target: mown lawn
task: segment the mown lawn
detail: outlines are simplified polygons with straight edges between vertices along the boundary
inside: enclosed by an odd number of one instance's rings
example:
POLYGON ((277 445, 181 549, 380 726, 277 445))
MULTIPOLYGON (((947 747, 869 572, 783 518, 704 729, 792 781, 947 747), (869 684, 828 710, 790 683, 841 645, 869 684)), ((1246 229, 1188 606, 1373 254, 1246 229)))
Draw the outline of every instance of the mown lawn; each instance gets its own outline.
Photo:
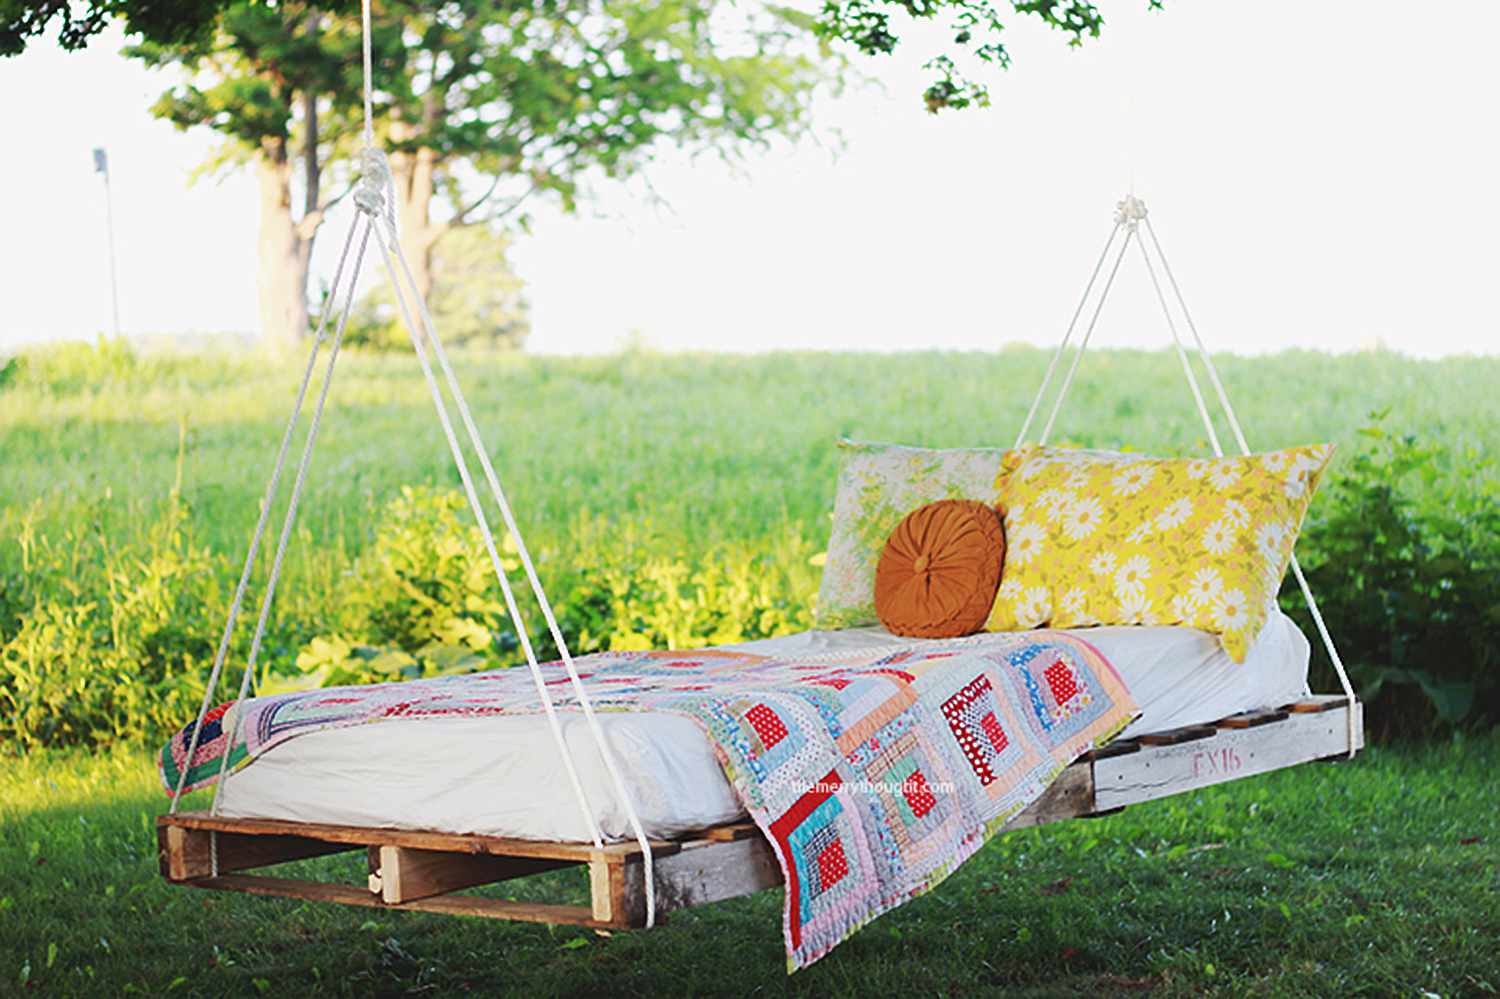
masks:
MULTIPOLYGON (((671 994, 961 995, 1003 990, 1009 995, 1481 996, 1500 992, 1500 737, 1409 749, 1373 748, 1352 763, 1308 765, 1117 813, 1016 833, 994 841, 934 892, 878 920, 810 969, 788 978, 783 968, 779 890, 675 915, 657 930, 601 938, 588 931, 414 914, 398 915, 168 887, 156 874, 152 818, 164 805, 145 754, 47 754, 8 760, 0 780, 0 994, 450 995, 466 991, 528 995, 671 994)), ((566 870, 508 890, 513 897, 585 899, 581 878, 566 870)), ((359 861, 346 856, 309 862, 360 879, 359 861)))

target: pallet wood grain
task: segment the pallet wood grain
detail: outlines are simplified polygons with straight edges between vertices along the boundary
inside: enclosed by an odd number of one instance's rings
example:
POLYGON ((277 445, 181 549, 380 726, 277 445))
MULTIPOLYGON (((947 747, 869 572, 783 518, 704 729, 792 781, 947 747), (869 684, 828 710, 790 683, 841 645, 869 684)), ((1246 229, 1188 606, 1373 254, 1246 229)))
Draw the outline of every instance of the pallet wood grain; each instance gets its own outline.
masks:
MULTIPOLYGON (((250 836, 287 835, 355 846, 388 845, 451 852, 585 862, 597 856, 630 856, 639 854, 639 845, 632 841, 597 848, 587 843, 569 843, 374 827, 358 827, 268 819, 251 819, 211 816, 204 812, 179 812, 158 817, 158 826, 172 826, 196 830, 228 832, 250 836)), ((670 855, 682 847, 678 841, 651 841, 654 856, 670 855)))
MULTIPOLYGON (((1220 728, 1214 738, 1150 746, 1139 753, 1094 762, 1095 806, 1099 810, 1144 802, 1185 791, 1235 780, 1348 752, 1347 711, 1343 706, 1315 713, 1292 713, 1283 720, 1244 729, 1220 728)), ((1362 706, 1356 702, 1356 748, 1363 745, 1362 706)))
MULTIPOLYGON (((233 833, 218 833, 218 871, 227 873, 358 849, 355 845, 318 841, 290 835, 249 836, 233 833)), ((210 834, 173 826, 158 825, 158 869, 170 881, 182 881, 211 875, 213 871, 210 834)))
POLYGON ((1038 799, 1004 825, 1002 832, 1040 825, 1089 813, 1094 810, 1094 780, 1092 762, 1084 761, 1068 766, 1038 799))
MULTIPOLYGON (((705 841, 656 862, 653 869, 654 892, 658 917, 681 909, 746 895, 784 884, 779 863, 769 843, 761 837, 722 841, 705 841)), ((594 890, 594 917, 618 925, 636 927, 644 925, 645 907, 644 866, 638 857, 623 863, 609 865, 607 894, 594 890)), ((591 869, 591 884, 602 885, 604 875, 595 868, 591 869)))
POLYGON ((466 854, 384 845, 378 848, 378 865, 370 882, 372 893, 378 886, 382 901, 394 905, 481 885, 517 878, 575 865, 573 861, 466 854))
POLYGON ((1288 716, 1289 710, 1264 710, 1262 711, 1245 712, 1227 717, 1218 721, 1216 725, 1221 728, 1240 729, 1250 728, 1285 720, 1288 716))
POLYGON ((386 909, 390 911, 424 912, 606 929, 612 927, 594 919, 591 910, 584 906, 526 903, 474 895, 452 895, 412 900, 397 906, 387 906, 379 896, 359 887, 295 879, 252 875, 231 874, 182 882, 186 886, 242 892, 252 894, 386 909))
POLYGON ((1157 733, 1149 733, 1138 737, 1138 741, 1143 747, 1169 746, 1213 737, 1217 730, 1213 725, 1193 725, 1157 733))

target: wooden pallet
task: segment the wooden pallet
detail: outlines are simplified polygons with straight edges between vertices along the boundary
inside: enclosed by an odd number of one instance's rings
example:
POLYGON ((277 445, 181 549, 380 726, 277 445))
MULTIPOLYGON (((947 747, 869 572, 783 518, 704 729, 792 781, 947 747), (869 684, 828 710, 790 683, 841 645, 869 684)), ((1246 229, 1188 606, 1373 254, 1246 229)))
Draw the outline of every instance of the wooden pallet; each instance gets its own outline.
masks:
MULTIPOLYGON (((159 816, 157 826, 161 875, 171 882, 197 887, 389 909, 573 925, 612 930, 643 926, 645 907, 641 850, 635 842, 605 845, 544 842, 497 837, 212 816, 200 811, 159 816), (586 906, 529 903, 457 892, 551 870, 587 865, 592 903, 586 906), (280 863, 361 850, 367 859, 365 884, 334 883, 241 873, 280 863), (218 874, 214 877, 211 851, 217 848, 218 874)), ((1347 708, 1343 697, 1322 695, 1274 710, 1236 715, 1216 723, 1141 736, 1090 752, 1066 769, 1042 797, 1006 825, 1007 830, 1116 811, 1126 806, 1311 761, 1347 756, 1347 708)), ((652 842, 657 914, 751 893, 782 884, 776 856, 753 822, 740 822, 709 829, 680 840, 652 842)), ((1357 749, 1363 746, 1362 704, 1354 703, 1357 749)))

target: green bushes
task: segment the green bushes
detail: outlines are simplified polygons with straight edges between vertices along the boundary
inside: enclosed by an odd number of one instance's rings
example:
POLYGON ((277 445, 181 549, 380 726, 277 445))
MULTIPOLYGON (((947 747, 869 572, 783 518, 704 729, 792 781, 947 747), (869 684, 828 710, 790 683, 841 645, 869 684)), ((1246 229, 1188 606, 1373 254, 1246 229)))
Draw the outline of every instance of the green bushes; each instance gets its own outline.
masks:
MULTIPOLYGON (((1439 449, 1373 426, 1362 431, 1366 443, 1321 490, 1297 550, 1352 680, 1367 705, 1367 726, 1375 736, 1415 736, 1466 723, 1491 727, 1500 721, 1500 658, 1495 637, 1500 624, 1500 491, 1491 462, 1477 454, 1468 455, 1469 476, 1455 488, 1443 488, 1438 469, 1439 449)), ((1335 690, 1332 672, 1320 643, 1315 642, 1315 686, 1335 690)), ((1290 576, 1282 592, 1282 604, 1295 613, 1305 602, 1290 576)))
POLYGON ((5 629, 0 634, 0 739, 24 746, 103 745, 167 731, 195 711, 213 649, 211 619, 223 608, 222 565, 194 541, 183 506, 172 499, 157 518, 143 521, 136 510, 112 517, 106 498, 96 505, 93 519, 52 539, 34 529, 38 508, 6 520, 20 549, 20 572, 6 576, 3 600, 5 629))
MULTIPOLYGON (((486 552, 462 492, 407 487, 384 509, 371 546, 356 559, 329 612, 335 628, 312 639, 296 657, 292 673, 269 671, 261 680, 264 691, 469 671, 525 661, 486 552)), ((539 571, 571 652, 584 653, 608 649, 681 648, 737 642, 796 631, 810 626, 812 599, 817 583, 813 545, 793 533, 765 542, 722 543, 706 552, 673 551, 673 538, 645 524, 616 524, 600 518, 581 517, 570 532, 568 548, 538 553, 539 571)), ((537 655, 545 662, 558 654, 522 571, 513 540, 505 534, 496 543, 537 655)))
MULTIPOLYGON (((575 359, 513 355, 453 355, 523 522, 567 638, 579 652, 626 645, 683 646, 754 638, 808 627, 831 500, 837 434, 934 446, 981 445, 1019 424, 1030 396, 995 388, 1039 381, 1048 355, 1021 348, 993 354, 691 356, 642 353, 575 359)), ((195 711, 298 370, 247 356, 138 353, 108 342, 33 350, 0 365, 0 746, 154 739, 195 711)), ((1225 359, 1223 370, 1248 425, 1262 427, 1268 447, 1337 438, 1342 446, 1297 549, 1381 736, 1497 724, 1496 472, 1479 455, 1500 453, 1500 424, 1484 416, 1500 363, 1489 358, 1426 362, 1376 353, 1225 359), (1419 442, 1374 431, 1350 441, 1348 412, 1354 396, 1391 405, 1386 425, 1417 434, 1419 442)), ((517 640, 460 492, 420 373, 408 357, 354 353, 341 361, 314 470, 261 658, 260 689, 412 676, 520 662, 517 640)), ((1065 433, 1085 444, 1175 453, 1204 447, 1184 407, 1175 355, 1104 351, 1081 369, 1065 433)), ((555 655, 522 575, 511 573, 539 655, 555 655)), ((259 593, 253 586, 231 653, 228 681, 237 682, 259 593)), ((1301 599, 1290 585, 1282 599, 1294 611, 1301 599)), ((1316 686, 1334 683, 1320 661, 1316 686)))
MULTIPOLYGON (((113 512, 107 494, 74 527, 51 538, 38 529, 40 507, 5 517, 5 528, 19 551, 18 567, 0 575, 0 738, 27 747, 157 739, 195 712, 222 623, 233 567, 194 540, 188 508, 173 495, 153 517, 140 508, 113 512)), ((1452 726, 1491 726, 1500 720, 1500 661, 1493 638, 1500 618, 1500 510, 1490 469, 1476 458, 1473 477, 1460 489, 1436 490, 1435 449, 1373 428, 1323 489, 1298 550, 1368 713, 1368 729, 1379 737, 1423 735, 1452 726)), ((484 546, 460 491, 413 486, 378 509, 369 542, 351 560, 335 549, 320 580, 288 579, 262 657, 256 688, 264 692, 444 674, 514 664, 523 658, 484 546)), ((716 542, 705 551, 684 551, 674 532, 653 523, 581 515, 566 534, 567 544, 538 550, 538 565, 571 648, 580 654, 610 648, 688 647, 744 641, 809 628, 818 575, 817 546, 789 524, 758 539, 716 542)), ((540 657, 556 653, 507 537, 499 549, 540 657)), ((229 698, 248 640, 241 627, 222 697, 229 698)), ((1322 649, 1316 643, 1315 687, 1335 689, 1322 649)), ((1296 615, 1302 596, 1289 579, 1281 602, 1296 615)))
MULTIPOLYGON (((111 515, 108 495, 76 527, 50 539, 37 529, 40 507, 4 520, 20 551, 18 570, 0 575, 0 741, 29 747, 159 740, 195 713, 208 676, 237 566, 213 556, 193 539, 188 507, 173 495, 154 518, 138 508, 111 515)), ((354 559, 326 551, 322 576, 284 579, 254 681, 260 693, 446 674, 515 664, 524 660, 488 557, 462 492, 411 486, 378 510, 371 539, 354 559)), ((570 546, 535 553, 570 648, 580 653, 609 648, 684 647, 748 640, 807 628, 817 579, 814 545, 790 530, 761 541, 723 542, 704 552, 685 552, 664 529, 583 517, 569 534, 570 546)), ((508 536, 499 549, 540 658, 557 655, 508 536)), ((229 700, 238 683, 259 593, 251 589, 218 696, 229 700)))
POLYGON ((757 539, 718 543, 703 552, 674 551, 668 536, 650 522, 621 525, 597 518, 579 520, 573 531, 570 549, 552 557, 553 571, 547 575, 549 594, 557 604, 562 628, 579 650, 673 648, 735 643, 808 629, 820 571, 813 565, 818 548, 791 529, 757 539))
MULTIPOLYGON (((484 544, 461 492, 409 486, 383 508, 370 543, 341 576, 316 626, 326 629, 308 642, 289 664, 271 662, 259 677, 259 690, 266 692, 438 675, 485 668, 503 663, 505 654, 517 646, 484 544)), ((502 564, 511 572, 518 564, 508 557, 502 564)))

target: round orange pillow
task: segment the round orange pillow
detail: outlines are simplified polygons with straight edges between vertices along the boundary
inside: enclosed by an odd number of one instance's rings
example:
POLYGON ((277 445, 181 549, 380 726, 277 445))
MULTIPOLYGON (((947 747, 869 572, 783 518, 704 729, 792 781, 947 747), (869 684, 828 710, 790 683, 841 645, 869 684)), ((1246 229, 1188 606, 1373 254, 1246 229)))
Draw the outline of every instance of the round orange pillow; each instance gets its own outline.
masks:
POLYGON ((922 506, 905 517, 891 533, 877 565, 875 584, 875 608, 880 621, 892 634, 930 638, 958 637, 980 631, 991 611, 998 588, 1005 549, 1003 527, 995 510, 981 502, 968 500, 942 500, 922 506))

